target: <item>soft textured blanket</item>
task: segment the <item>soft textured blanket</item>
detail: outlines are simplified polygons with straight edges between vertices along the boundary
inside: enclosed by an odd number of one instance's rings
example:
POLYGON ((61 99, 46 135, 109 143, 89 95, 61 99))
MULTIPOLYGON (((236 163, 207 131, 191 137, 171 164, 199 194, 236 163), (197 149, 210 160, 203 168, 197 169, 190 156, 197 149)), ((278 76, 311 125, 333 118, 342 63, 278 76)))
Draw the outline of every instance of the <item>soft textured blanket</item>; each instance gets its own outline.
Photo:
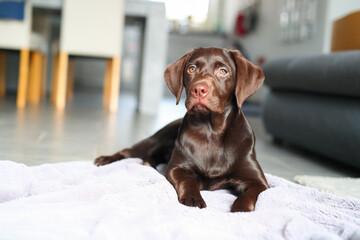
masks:
POLYGON ((98 168, 90 162, 70 162, 29 167, 9 161, 0 161, 0 239, 360 239, 360 200, 342 198, 293 183, 266 173, 271 188, 259 195, 254 213, 230 213, 229 211, 235 197, 226 190, 212 191, 201 191, 202 195, 207 204, 207 208, 201 209, 184 206, 178 203, 176 193, 171 184, 153 168, 141 165, 141 159, 128 159, 98 168))

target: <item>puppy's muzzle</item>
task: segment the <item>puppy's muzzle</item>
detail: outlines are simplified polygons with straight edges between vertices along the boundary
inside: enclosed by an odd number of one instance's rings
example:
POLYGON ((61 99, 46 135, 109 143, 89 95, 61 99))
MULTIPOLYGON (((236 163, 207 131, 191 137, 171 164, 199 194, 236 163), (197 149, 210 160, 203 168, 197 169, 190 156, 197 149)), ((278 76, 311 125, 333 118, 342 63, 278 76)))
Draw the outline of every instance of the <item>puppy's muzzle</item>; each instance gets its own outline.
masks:
POLYGON ((197 83, 199 84, 195 84, 191 92, 191 93, 194 98, 198 98, 199 99, 204 98, 208 95, 209 91, 210 90, 208 85, 204 83, 197 83))

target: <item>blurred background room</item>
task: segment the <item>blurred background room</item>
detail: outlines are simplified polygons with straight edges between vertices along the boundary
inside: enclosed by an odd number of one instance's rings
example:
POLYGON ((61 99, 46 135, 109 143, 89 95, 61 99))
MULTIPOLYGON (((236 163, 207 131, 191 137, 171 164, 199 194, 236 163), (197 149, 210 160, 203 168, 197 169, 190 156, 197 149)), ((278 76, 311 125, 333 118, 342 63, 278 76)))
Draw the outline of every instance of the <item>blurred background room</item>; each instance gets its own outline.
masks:
POLYGON ((167 65, 181 57, 190 49, 200 47, 217 47, 238 49, 253 63, 263 68, 266 77, 264 86, 244 104, 243 110, 254 130, 257 140, 257 157, 265 172, 292 180, 297 175, 309 175, 339 177, 360 177, 360 1, 356 0, 176 0, 151 1, 135 0, 0 0, 0 159, 14 161, 30 165, 68 161, 92 160, 101 155, 112 154, 150 135, 171 121, 180 118, 185 114, 184 99, 176 106, 174 97, 168 89, 163 79, 163 73, 167 65))

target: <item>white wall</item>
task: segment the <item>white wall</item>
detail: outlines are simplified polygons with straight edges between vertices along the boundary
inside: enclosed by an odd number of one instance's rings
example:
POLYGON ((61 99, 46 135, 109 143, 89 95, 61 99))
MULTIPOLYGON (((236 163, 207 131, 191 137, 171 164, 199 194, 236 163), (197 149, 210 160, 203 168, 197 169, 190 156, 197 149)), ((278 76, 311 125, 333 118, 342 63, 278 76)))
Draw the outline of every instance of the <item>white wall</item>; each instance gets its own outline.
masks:
MULTIPOLYGON (((298 56, 322 53, 323 49, 325 28, 325 23, 327 8, 327 0, 319 0, 317 10, 317 19, 316 26, 317 30, 314 36, 309 40, 301 42, 284 43, 279 39, 280 32, 279 17, 282 4, 282 0, 262 0, 259 9, 259 18, 256 30, 246 36, 239 39, 244 48, 247 52, 251 61, 256 64, 259 57, 264 57, 266 61, 275 58, 289 56, 298 56)), ((244 8, 247 1, 243 1, 244 4, 241 4, 242 1, 226 0, 225 13, 225 29, 231 34, 233 30, 236 16, 240 9, 244 8)), ((250 100, 254 102, 261 102, 265 97, 268 90, 266 86, 260 89, 250 100)))
POLYGON ((167 59, 167 65, 175 61, 179 58, 186 54, 187 51, 193 48, 204 47, 226 47, 226 40, 223 35, 207 34, 193 34, 183 35, 175 33, 171 33, 173 34, 169 34, 168 44, 167 59))
POLYGON ((266 60, 286 56, 297 56, 322 53, 323 49, 325 23, 327 7, 327 0, 318 0, 317 15, 316 32, 312 38, 302 42, 301 41, 289 43, 283 43, 279 38, 280 33, 279 16, 281 8, 282 0, 262 0, 260 6, 259 19, 257 29, 252 33, 240 39, 241 42, 249 54, 252 61, 256 63, 256 59, 261 56, 265 57, 266 60))
MULTIPOLYGON (((318 0, 317 15, 317 20, 316 24, 317 32, 311 39, 303 42, 287 43, 282 43, 279 39, 280 28, 279 25, 279 15, 281 8, 282 0, 262 0, 260 4, 258 28, 252 33, 240 39, 241 42, 247 50, 252 61, 256 61, 259 56, 263 56, 268 60, 274 58, 286 56, 298 56, 316 54, 326 53, 330 50, 332 22, 338 18, 355 11, 360 10, 360 0, 318 0)), ((228 34, 232 33, 236 16, 240 10, 244 8, 252 0, 224 0, 224 28, 228 34)))
MULTIPOLYGON (((222 1, 218 4, 224 4, 224 6, 222 6, 223 11, 224 11, 222 15, 223 18, 222 22, 224 25, 223 27, 226 33, 232 33, 234 29, 235 24, 235 20, 239 11, 247 7, 255 1, 253 0, 220 0, 222 1)), ((270 0, 271 3, 274 0, 270 0)), ((265 1, 270 1, 268 0, 262 0, 265 1)))

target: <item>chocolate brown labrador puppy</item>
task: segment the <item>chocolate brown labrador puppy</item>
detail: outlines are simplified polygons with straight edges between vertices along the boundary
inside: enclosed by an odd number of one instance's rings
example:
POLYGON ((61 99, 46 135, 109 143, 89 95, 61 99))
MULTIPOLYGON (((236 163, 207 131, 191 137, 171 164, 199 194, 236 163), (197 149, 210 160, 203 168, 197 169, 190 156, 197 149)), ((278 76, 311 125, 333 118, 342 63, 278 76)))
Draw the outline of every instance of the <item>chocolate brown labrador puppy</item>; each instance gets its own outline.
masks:
POLYGON ((166 126, 150 137, 138 143, 111 156, 103 156, 96 159, 95 164, 99 166, 130 157, 137 157, 142 158, 144 162, 154 167, 161 163, 168 163, 166 177, 176 190, 179 202, 188 206, 195 206, 203 209, 206 205, 199 190, 233 189, 237 197, 231 208, 231 212, 244 211, 253 211, 258 195, 269 187, 255 156, 255 136, 241 109, 243 102, 257 91, 264 81, 264 76, 261 70, 243 57, 240 51, 217 48, 197 48, 190 51, 185 55, 167 67, 164 74, 165 80, 170 90, 176 97, 178 105, 184 87, 186 91, 186 104, 187 112, 184 118, 173 122, 166 126))

